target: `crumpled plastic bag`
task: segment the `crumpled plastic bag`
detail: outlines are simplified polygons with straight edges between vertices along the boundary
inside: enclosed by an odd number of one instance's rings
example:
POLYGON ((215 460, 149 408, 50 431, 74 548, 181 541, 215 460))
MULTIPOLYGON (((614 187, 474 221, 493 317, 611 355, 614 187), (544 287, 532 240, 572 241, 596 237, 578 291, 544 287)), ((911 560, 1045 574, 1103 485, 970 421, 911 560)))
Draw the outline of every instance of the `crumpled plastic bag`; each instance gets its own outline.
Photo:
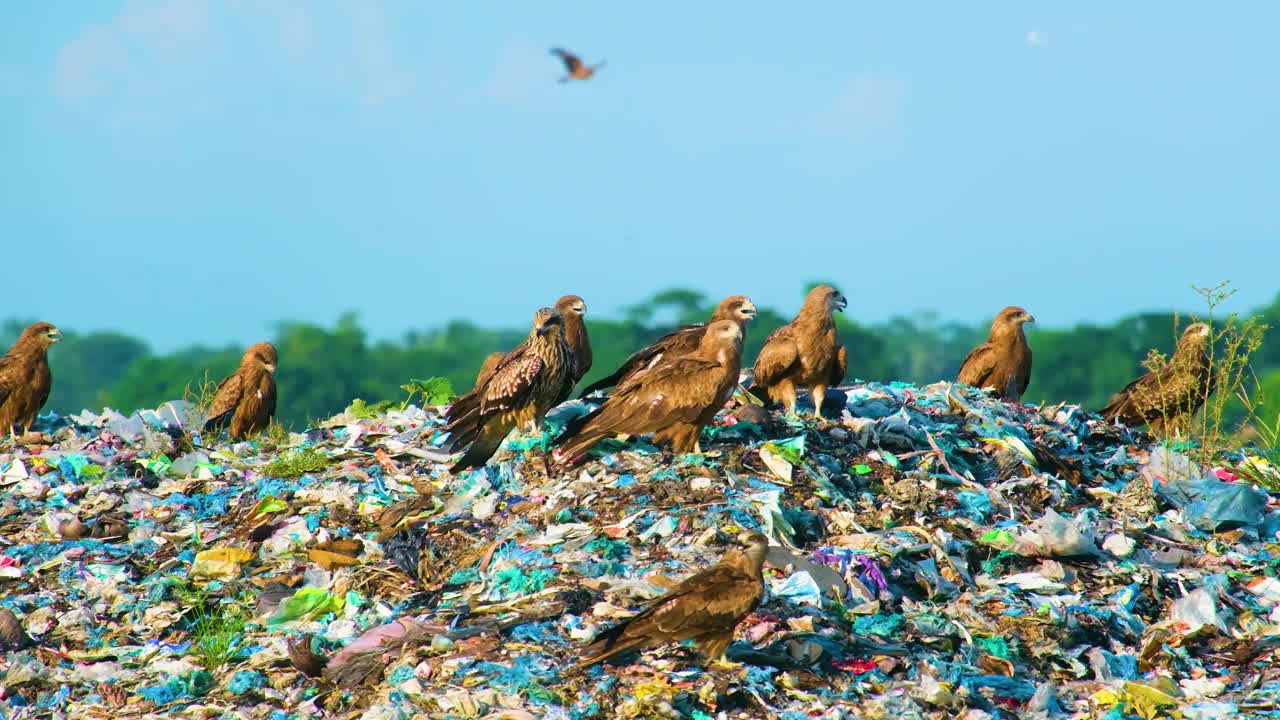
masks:
POLYGON ((1099 553, 1094 534, 1093 522, 1083 513, 1071 519, 1060 515, 1051 508, 1047 508, 1043 516, 1032 523, 1019 537, 1014 551, 1025 557, 1074 557, 1095 555, 1099 553))
POLYGON ((1180 509, 1190 522, 1200 529, 1213 532, 1242 528, 1258 528, 1264 522, 1266 498, 1252 486, 1245 483, 1229 483, 1214 479, 1206 479, 1161 483, 1156 490, 1157 494, 1176 508, 1180 509))

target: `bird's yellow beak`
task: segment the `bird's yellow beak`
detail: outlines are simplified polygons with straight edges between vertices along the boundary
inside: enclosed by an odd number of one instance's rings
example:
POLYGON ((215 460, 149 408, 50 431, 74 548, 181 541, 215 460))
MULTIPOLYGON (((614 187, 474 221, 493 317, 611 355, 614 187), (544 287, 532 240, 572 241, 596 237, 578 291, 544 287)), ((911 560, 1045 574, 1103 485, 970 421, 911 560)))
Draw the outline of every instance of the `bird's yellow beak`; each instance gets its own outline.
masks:
POLYGON ((1031 323, 1036 323, 1036 318, 1029 313, 1024 313, 1024 322, 1031 323))
POLYGON ((263 368, 273 375, 276 370, 276 365, 268 363, 263 363, 263 368))
POLYGON ((61 331, 55 328, 50 330, 47 335, 50 341, 55 343, 61 341, 62 337, 61 331))

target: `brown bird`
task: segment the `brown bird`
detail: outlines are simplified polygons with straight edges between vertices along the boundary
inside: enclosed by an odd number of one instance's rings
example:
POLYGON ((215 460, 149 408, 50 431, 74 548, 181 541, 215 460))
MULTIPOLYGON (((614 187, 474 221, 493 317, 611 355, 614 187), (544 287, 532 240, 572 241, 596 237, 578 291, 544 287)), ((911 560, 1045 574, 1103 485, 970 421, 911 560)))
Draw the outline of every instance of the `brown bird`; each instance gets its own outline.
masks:
POLYGON ((276 348, 270 343, 262 342, 250 346, 243 355, 239 368, 219 384, 204 431, 216 433, 229 426, 231 438, 239 439, 266 429, 274 416, 277 405, 277 395, 274 377, 277 360, 276 348))
POLYGON ((654 443, 670 443, 675 453, 700 452, 699 434, 729 399, 737 385, 743 337, 737 322, 725 320, 708 325, 697 351, 687 356, 665 358, 649 370, 633 375, 619 386, 603 405, 571 424, 557 441, 563 447, 556 455, 559 461, 571 463, 579 459, 598 441, 619 434, 654 434, 654 443))
POLYGON ((981 389, 990 389, 996 397, 1006 401, 1019 402, 1029 383, 1032 364, 1032 354, 1025 337, 1023 324, 1035 322, 1035 318, 1025 310, 1016 306, 1010 306, 1001 311, 992 322, 987 341, 973 349, 963 361, 958 374, 957 382, 981 389))
POLYGON ((847 299, 830 285, 819 285, 811 290, 794 320, 773 332, 766 340, 753 369, 753 394, 782 402, 788 414, 795 413, 797 387, 808 387, 813 400, 815 416, 821 418, 821 408, 826 389, 843 381, 847 367, 845 346, 838 344, 833 312, 847 307, 847 299))
POLYGON ((0 358, 0 433, 26 436, 49 395, 52 387, 52 376, 48 362, 48 348, 61 339, 61 332, 48 322, 38 322, 26 327, 15 343, 5 355, 0 358), (22 433, 16 433, 17 428, 22 428, 22 433))
POLYGON ((746 537, 746 551, 730 549, 717 564, 682 581, 638 614, 601 632, 584 650, 584 658, 573 666, 572 670, 581 670, 630 650, 640 650, 665 644, 692 640, 703 655, 719 667, 737 667, 725 660, 724 653, 731 641, 737 624, 758 606, 764 594, 763 568, 769 544, 767 536, 757 532, 746 537))
POLYGON ((707 324, 694 324, 677 327, 650 345, 631 355, 614 373, 591 384, 581 392, 580 397, 584 397, 597 390, 619 385, 636 373, 653 367, 664 358, 688 355, 696 351, 705 333, 708 324, 723 320, 732 321, 738 324, 745 337, 745 325, 756 316, 757 308, 745 295, 733 295, 723 300, 717 307, 707 324))
MULTIPOLYGON (((585 302, 581 297, 574 295, 565 295, 558 300, 555 307, 564 317, 564 337, 572 353, 573 370, 555 405, 559 405, 571 395, 573 387, 592 367, 593 357, 588 334, 584 319, 587 311, 585 302)), ((503 359, 508 355, 504 352, 494 352, 487 356, 478 373, 474 387, 478 387, 487 382, 503 359)))
POLYGON ((1180 418, 1194 416, 1212 391, 1212 367, 1206 348, 1211 336, 1211 329, 1206 323, 1194 323, 1185 329, 1170 360, 1161 367, 1139 378, 1114 395, 1102 411, 1102 415, 1109 420, 1118 420, 1126 426, 1137 427, 1147 423, 1154 432, 1160 432, 1180 418))
POLYGON ((467 446, 466 453, 451 467, 454 471, 483 466, 497 450, 508 433, 522 423, 535 429, 565 391, 564 386, 572 376, 574 360, 563 335, 564 317, 558 310, 543 307, 534 315, 533 328, 524 342, 505 356, 485 382, 454 402, 447 411, 450 449, 467 446))
POLYGON ((567 74, 559 81, 563 83, 572 80, 585 80, 592 77, 594 73, 605 65, 604 60, 593 66, 586 66, 579 56, 561 48, 553 48, 549 51, 564 63, 567 74))

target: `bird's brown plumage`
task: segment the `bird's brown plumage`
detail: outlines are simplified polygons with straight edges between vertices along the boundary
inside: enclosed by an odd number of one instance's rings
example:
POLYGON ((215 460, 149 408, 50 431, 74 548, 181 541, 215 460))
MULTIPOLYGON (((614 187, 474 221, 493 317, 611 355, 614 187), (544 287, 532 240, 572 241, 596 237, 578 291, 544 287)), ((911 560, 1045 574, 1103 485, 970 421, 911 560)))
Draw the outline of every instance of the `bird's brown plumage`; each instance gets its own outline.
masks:
POLYGON ((218 386, 208 420, 203 428, 207 432, 217 432, 229 426, 230 436, 237 439, 265 430, 274 416, 277 404, 277 394, 274 376, 277 360, 276 350, 271 343, 261 342, 249 347, 244 354, 239 368, 218 386))
MULTIPOLYGON (((585 325, 586 303, 581 297, 574 295, 565 295, 558 300, 555 307, 563 317, 564 338, 572 353, 573 367, 567 381, 556 401, 556 406, 568 399, 574 386, 592 368, 593 358, 588 332, 585 325)), ((479 387, 488 381, 507 354, 503 352, 494 352, 486 357, 478 373, 474 387, 479 387)))
POLYGON ((816 416, 821 418, 821 408, 826 389, 843 381, 847 368, 847 356, 844 347, 838 343, 833 313, 845 308, 847 300, 831 285, 819 285, 810 291, 795 319, 772 333, 766 340, 753 369, 753 385, 755 393, 783 403, 787 413, 794 413, 797 389, 804 386, 810 389, 816 416))
POLYGON ((1166 364, 1134 381, 1112 397, 1101 413, 1109 420, 1118 420, 1127 426, 1136 427, 1146 424, 1159 433, 1168 424, 1192 416, 1199 410, 1212 390, 1212 369, 1206 346, 1211 337, 1211 328, 1204 323, 1194 323, 1184 330, 1173 355, 1166 364))
POLYGON ((1032 354, 1025 337, 1023 324, 1036 321, 1032 315, 1020 307, 1010 306, 1001 311, 992 322, 987 341, 973 349, 963 361, 956 380, 963 384, 982 389, 990 389, 995 396, 1008 401, 1019 402, 1029 383, 1032 364, 1032 354))
POLYGON ((581 392, 582 398, 595 391, 622 384, 629 377, 654 366, 665 357, 677 357, 691 354, 697 350, 708 324, 723 320, 737 323, 745 336, 746 325, 756 314, 756 308, 749 298, 743 295, 733 295, 723 300, 717 307, 707 324, 684 325, 676 328, 648 346, 631 355, 615 372, 593 383, 581 392))
POLYGON ((565 390, 564 386, 572 377, 574 360, 563 335, 564 318, 558 310, 543 307, 534 316, 533 328, 524 342, 505 356, 485 382, 454 402, 446 413, 451 448, 467 448, 466 453, 451 467, 454 471, 483 466, 496 451, 509 432, 520 424, 536 427, 565 390))
POLYGON ((731 549, 713 566, 689 577, 652 602, 640 613, 601 632, 584 650, 584 657, 573 669, 582 669, 628 651, 692 640, 704 656, 713 661, 722 661, 737 624, 759 605, 765 591, 762 572, 769 543, 768 538, 760 533, 751 533, 745 550, 731 549))
POLYGON ((7 435, 20 429, 23 435, 27 433, 49 396, 52 385, 52 376, 48 362, 48 351, 50 346, 61 339, 60 331, 50 323, 38 322, 26 327, 15 343, 4 356, 0 357, 0 434, 7 435))
POLYGON ((577 55, 562 48, 552 48, 550 52, 562 61, 566 70, 566 76, 561 78, 560 82, 567 82, 571 80, 585 80, 591 77, 599 69, 605 65, 604 61, 588 67, 577 55))
POLYGON ((697 351, 689 355, 666 358, 645 372, 635 374, 621 384, 603 405, 571 424, 557 441, 563 446, 557 453, 557 458, 570 463, 580 459, 597 441, 619 434, 631 435, 654 433, 654 443, 669 443, 676 454, 697 450, 699 433, 731 397, 737 382, 741 359, 742 331, 734 321, 719 321, 708 325, 697 351))

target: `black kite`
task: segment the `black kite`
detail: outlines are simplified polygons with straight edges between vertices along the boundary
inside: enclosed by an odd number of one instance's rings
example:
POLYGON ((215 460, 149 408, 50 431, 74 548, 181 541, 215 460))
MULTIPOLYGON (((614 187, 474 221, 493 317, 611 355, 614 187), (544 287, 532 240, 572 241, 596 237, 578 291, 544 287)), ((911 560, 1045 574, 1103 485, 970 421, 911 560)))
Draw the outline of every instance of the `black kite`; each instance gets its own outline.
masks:
POLYGON ((277 394, 274 376, 277 360, 276 350, 271 343, 261 342, 249 347, 244 354, 239 368, 219 384, 204 431, 216 433, 229 426, 231 438, 239 439, 266 429, 274 416, 277 404, 277 394))
POLYGON ((1102 415, 1109 420, 1118 420, 1127 426, 1136 427, 1146 424, 1157 433, 1179 418, 1193 416, 1204 403, 1212 388, 1212 367, 1206 348, 1211 336, 1211 329, 1206 323, 1194 323, 1185 329, 1170 360, 1163 366, 1139 378, 1114 395, 1102 411, 1102 415))
POLYGON ((465 453, 452 467, 454 471, 483 466, 496 451, 511 430, 522 424, 536 430, 545 415, 556 403, 573 373, 572 353, 563 336, 564 318, 558 310, 542 307, 534 316, 533 327, 527 339, 506 355, 486 381, 455 401, 447 411, 450 448, 468 447, 465 453))
POLYGON ((846 307, 848 301, 831 285, 819 285, 811 290, 794 320, 773 332, 766 340, 753 368, 753 392, 774 401, 781 401, 789 415, 795 412, 797 388, 806 386, 810 389, 816 417, 821 418, 821 408, 826 389, 843 381, 847 368, 847 356, 844 346, 838 343, 833 313, 846 307))
POLYGON ((956 381, 975 388, 991 390, 996 397, 1006 401, 1019 402, 1029 383, 1032 364, 1032 354, 1025 337, 1023 326, 1027 322, 1035 323, 1035 318, 1025 310, 1016 306, 1010 306, 1001 311, 993 320, 987 341, 970 352, 963 361, 956 381))
POLYGON ((52 376, 48 362, 48 348, 61 339, 61 332, 49 322, 38 322, 26 327, 15 343, 5 355, 0 358, 0 433, 6 434, 15 433, 17 428, 23 429, 21 435, 28 434, 40 410, 48 399, 52 385, 52 376))
POLYGON ((742 349, 742 331, 734 321, 718 321, 708 325, 697 351, 687 356, 666 358, 649 370, 634 375, 621 384, 603 405, 572 424, 558 440, 563 446, 556 456, 563 461, 574 462, 598 441, 619 434, 654 434, 654 443, 670 443, 676 454, 699 450, 699 434, 729 399, 737 385, 742 349))
MULTIPOLYGON (((621 384, 628 378, 638 372, 652 367, 665 358, 688 355, 696 351, 706 330, 707 324, 693 324, 677 327, 648 346, 631 355, 614 373, 591 384, 581 392, 581 397, 585 397, 592 392, 621 384)), ((745 326, 756 314, 756 307, 745 295, 734 295, 722 300, 707 323, 725 320, 736 322, 742 330, 745 338, 745 326)))
POLYGON ((596 71, 605 65, 604 60, 593 66, 586 66, 579 56, 561 48, 552 48, 550 52, 557 57, 564 63, 567 74, 559 80, 563 83, 572 80, 585 80, 593 76, 596 71))
POLYGON ((584 659, 575 664, 574 669, 582 669, 625 652, 692 640, 702 654, 716 665, 729 666, 724 655, 738 624, 760 604, 764 591, 762 571, 769 545, 768 537, 758 532, 748 536, 746 550, 730 549, 717 564, 686 579, 652 602, 639 614, 601 632, 584 650, 584 659))

